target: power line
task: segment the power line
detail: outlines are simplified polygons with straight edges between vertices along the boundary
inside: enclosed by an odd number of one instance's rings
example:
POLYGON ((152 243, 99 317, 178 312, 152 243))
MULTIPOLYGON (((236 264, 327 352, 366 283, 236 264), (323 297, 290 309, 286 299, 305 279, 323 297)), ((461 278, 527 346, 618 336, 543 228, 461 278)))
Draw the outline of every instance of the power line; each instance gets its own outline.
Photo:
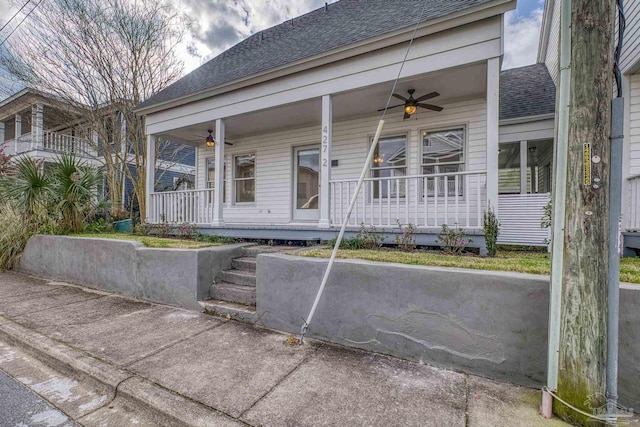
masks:
POLYGON ((0 47, 4 45, 4 44, 9 38, 25 20, 25 19, 29 17, 34 10, 41 4, 43 0, 40 0, 22 19, 16 26, 7 36, 1 43, 0 41, 0 47))
POLYGON ((2 32, 13 19, 17 17, 17 16, 31 0, 27 0, 17 12, 0 28, 0 32, 2 32))

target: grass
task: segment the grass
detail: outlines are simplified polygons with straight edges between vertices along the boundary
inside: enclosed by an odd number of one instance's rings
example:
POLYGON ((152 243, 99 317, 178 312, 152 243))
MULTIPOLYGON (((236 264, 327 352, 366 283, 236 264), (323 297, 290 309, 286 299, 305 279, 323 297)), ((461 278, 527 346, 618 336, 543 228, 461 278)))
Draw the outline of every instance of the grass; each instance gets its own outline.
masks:
MULTIPOLYGON (((339 250, 338 258, 346 259, 351 258, 373 261, 397 263, 403 264, 488 270, 516 272, 534 274, 549 275, 551 262, 549 253, 514 251, 499 251, 497 257, 493 258, 480 257, 472 254, 456 255, 451 255, 435 251, 418 251, 410 253, 391 250, 383 249, 379 250, 339 250)), ((625 258, 621 260, 620 277, 621 282, 640 283, 640 258, 625 258)), ((329 258, 331 254, 331 249, 315 249, 298 254, 303 256, 329 258)))
POLYGON ((151 248, 162 248, 185 249, 195 249, 215 246, 219 246, 219 243, 203 242, 198 242, 190 240, 182 240, 170 238, 164 238, 148 236, 142 236, 120 233, 96 233, 92 234, 84 234, 74 235, 73 237, 97 238, 123 240, 134 241, 138 241, 151 248))

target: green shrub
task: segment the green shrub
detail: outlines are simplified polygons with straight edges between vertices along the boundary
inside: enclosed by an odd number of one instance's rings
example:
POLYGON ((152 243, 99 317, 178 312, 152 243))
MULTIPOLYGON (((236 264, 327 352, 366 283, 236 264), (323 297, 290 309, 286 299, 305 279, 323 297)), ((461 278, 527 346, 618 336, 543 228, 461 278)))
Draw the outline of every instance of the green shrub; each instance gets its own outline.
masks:
POLYGON ((13 203, 6 201, 0 205, 0 271, 5 270, 12 269, 25 247, 28 240, 32 234, 32 227, 30 227, 27 220, 13 203))
MULTIPOLYGON (((343 238, 339 248, 343 249, 352 250, 367 249, 371 250, 378 249, 381 247, 384 241, 384 236, 378 234, 376 227, 372 225, 368 227, 363 223, 361 223, 359 232, 354 237, 348 238, 343 238)), ((328 242, 331 246, 335 246, 337 238, 335 238, 328 242)))
POLYGON ((400 229, 402 233, 396 236, 395 239, 396 244, 399 250, 407 252, 411 252, 415 250, 417 246, 415 236, 416 228, 413 224, 409 223, 407 225, 403 225, 400 220, 396 220, 397 224, 400 229))
POLYGON ((483 214, 483 230, 485 239, 485 243, 487 248, 487 253, 489 257, 495 257, 497 253, 497 239, 499 234, 500 228, 500 224, 495 213, 493 209, 489 206, 487 210, 483 214))
POLYGON ((446 224, 442 224, 438 241, 442 249, 447 253, 456 254, 462 253, 468 244, 472 243, 472 239, 465 239, 464 229, 456 224, 456 227, 451 228, 446 224))

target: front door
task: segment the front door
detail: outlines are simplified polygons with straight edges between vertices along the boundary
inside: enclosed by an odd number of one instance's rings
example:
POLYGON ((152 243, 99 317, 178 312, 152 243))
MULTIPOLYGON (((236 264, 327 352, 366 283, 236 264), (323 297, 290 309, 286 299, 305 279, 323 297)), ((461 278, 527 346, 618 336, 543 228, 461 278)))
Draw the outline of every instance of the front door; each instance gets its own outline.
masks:
POLYGON ((299 147, 294 149, 293 200, 294 208, 293 213, 294 220, 311 221, 319 219, 319 191, 320 169, 320 150, 319 146, 307 146, 305 147, 299 147))

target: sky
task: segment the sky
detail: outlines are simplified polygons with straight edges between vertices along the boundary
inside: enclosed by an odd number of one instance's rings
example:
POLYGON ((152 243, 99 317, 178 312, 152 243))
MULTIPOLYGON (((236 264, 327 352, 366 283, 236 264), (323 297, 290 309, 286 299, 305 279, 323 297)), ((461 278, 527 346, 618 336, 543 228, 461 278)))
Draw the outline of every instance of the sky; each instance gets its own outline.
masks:
MULTIPOLYGON (((185 74, 236 43, 254 33, 323 6, 326 0, 172 0, 180 10, 191 18, 192 22, 186 41, 180 48, 179 55, 185 62, 185 74)), ((518 0, 517 9, 506 14, 505 19, 505 55, 502 69, 512 68, 532 64, 536 61, 539 34, 544 4, 544 0, 518 0)), ((0 28, 16 11, 12 4, 17 0, 0 0, 0 28)), ((7 96, 9 83, 0 68, 0 97, 7 96)), ((9 31, 8 27, 0 33, 0 44, 9 31)), ((30 6, 26 6, 24 13, 28 11, 30 6)), ((15 18, 14 23, 20 20, 15 18)))

